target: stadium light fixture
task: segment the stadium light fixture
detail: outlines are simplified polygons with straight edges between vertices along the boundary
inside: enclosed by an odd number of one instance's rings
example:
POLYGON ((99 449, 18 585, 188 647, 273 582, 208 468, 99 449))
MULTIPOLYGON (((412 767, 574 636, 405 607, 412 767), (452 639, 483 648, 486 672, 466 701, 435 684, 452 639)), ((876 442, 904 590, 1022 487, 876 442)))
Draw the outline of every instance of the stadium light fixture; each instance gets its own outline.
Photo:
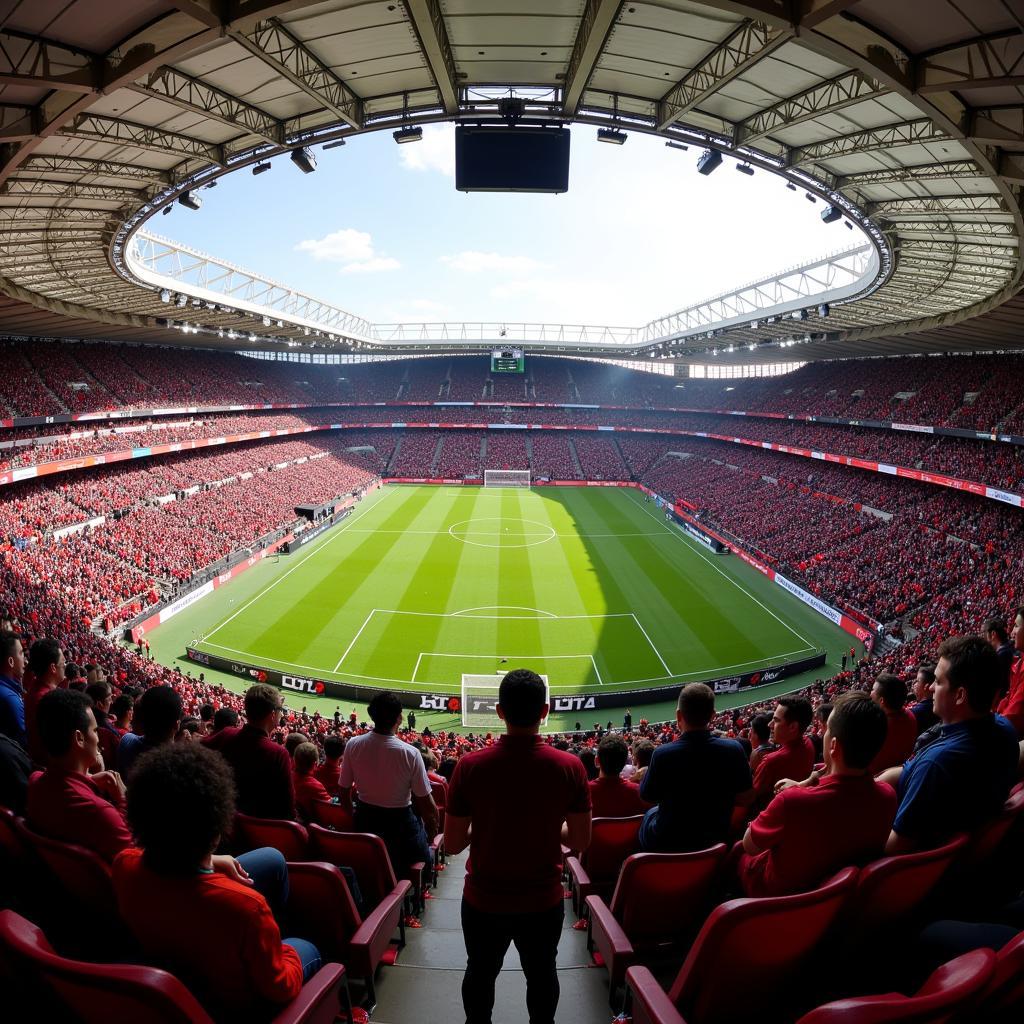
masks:
POLYGON ((797 191, 797 187, 795 183, 791 182, 786 182, 786 189, 793 191, 797 191))
POLYGON ((160 290, 159 295, 161 301, 165 303, 169 303, 171 299, 171 292, 165 288, 160 290))
POLYGON ((346 139, 339 139, 326 143, 322 146, 322 150, 326 151, 346 145, 346 139))
POLYGON ((833 205, 828 205, 820 212, 821 220, 826 224, 835 222, 841 219, 843 215, 841 209, 833 205))
POLYGON ((185 307, 188 303, 188 296, 184 294, 178 294, 176 301, 176 305, 179 307, 185 307))
POLYGON ((830 314, 830 305, 827 303, 821 303, 817 308, 817 312, 819 317, 823 318, 827 318, 830 314))
POLYGON ((423 131, 422 127, 401 128, 393 133, 394 141, 399 144, 405 144, 422 141, 423 131))
POLYGON ((847 229, 853 231, 854 227, 853 223, 849 221, 845 221, 844 224, 847 229))
POLYGON ((803 321, 807 319, 809 314, 805 308, 800 310, 794 311, 791 315, 792 319, 799 320, 803 321))
POLYGON ((689 146, 683 143, 674 141, 667 141, 665 144, 667 148, 671 148, 684 151, 688 151, 689 146))
POLYGON ((809 201, 813 203, 817 203, 817 197, 813 195, 813 194, 809 192, 805 192, 805 198, 809 201))
POLYGON ((203 199, 192 191, 185 191, 178 198, 179 204, 193 211, 198 211, 202 208, 203 199))
POLYGON ((272 165, 269 161, 264 161, 259 163, 258 163, 252 167, 252 173, 254 176, 262 174, 270 170, 272 165))
POLYGON ((167 216, 171 211, 174 205, 166 205, 162 211, 162 215, 167 216))
POLYGON ((597 133, 597 141, 622 146, 625 142, 627 138, 626 133, 614 128, 598 128, 597 133))
POLYGON ((303 173, 308 174, 316 170, 316 160, 311 150, 307 147, 300 146, 293 149, 290 154, 290 159, 303 173))
POLYGON ((755 172, 753 168, 748 164, 736 164, 736 170, 740 173, 744 174, 748 176, 753 176, 755 172))
POLYGON ((723 159, 721 153, 713 149, 709 149, 699 158, 697 166, 698 173, 705 176, 709 175, 721 165, 723 159))

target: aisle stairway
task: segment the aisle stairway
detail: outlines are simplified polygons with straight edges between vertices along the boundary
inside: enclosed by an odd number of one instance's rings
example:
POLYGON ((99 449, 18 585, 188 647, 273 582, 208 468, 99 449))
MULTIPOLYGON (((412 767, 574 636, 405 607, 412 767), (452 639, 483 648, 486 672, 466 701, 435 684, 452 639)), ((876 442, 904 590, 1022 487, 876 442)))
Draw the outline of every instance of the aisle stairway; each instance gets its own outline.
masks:
MULTIPOLYGON (((460 908, 467 853, 448 858, 447 869, 440 874, 434 899, 428 902, 423 918, 423 929, 406 929, 407 943, 393 966, 381 970, 377 988, 378 1001, 370 1024, 411 1024, 418 1021, 457 1024, 465 1019, 461 1001, 461 985, 466 957, 460 921, 460 908)), ((608 1024, 614 1014, 610 1011, 604 971, 590 965, 585 932, 572 930, 573 916, 570 901, 565 901, 566 919, 557 959, 561 992, 556 1024, 608 1024)), ((525 982, 514 946, 510 948, 497 982, 493 1024, 526 1024, 525 982)))

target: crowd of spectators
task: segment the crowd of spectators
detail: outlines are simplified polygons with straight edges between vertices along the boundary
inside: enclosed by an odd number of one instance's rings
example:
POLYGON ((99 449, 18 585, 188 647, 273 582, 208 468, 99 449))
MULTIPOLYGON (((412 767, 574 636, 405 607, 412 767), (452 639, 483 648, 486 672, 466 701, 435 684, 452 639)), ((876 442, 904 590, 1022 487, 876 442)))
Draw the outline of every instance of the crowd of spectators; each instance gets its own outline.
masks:
POLYGON ((446 478, 463 478, 472 479, 481 477, 481 449, 484 439, 480 432, 442 431, 443 443, 434 467, 434 472, 438 476, 446 478))

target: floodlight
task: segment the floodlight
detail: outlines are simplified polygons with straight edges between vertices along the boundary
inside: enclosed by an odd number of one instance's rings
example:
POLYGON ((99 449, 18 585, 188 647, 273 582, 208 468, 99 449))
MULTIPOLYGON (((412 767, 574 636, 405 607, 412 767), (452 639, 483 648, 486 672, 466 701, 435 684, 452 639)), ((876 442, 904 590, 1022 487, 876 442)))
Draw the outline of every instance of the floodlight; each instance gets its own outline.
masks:
POLYGON ((252 167, 252 175, 260 175, 270 170, 272 165, 268 160, 257 164, 252 167))
POLYGON ((614 128, 599 128, 597 131, 597 140, 606 143, 618 145, 623 145, 627 137, 625 133, 614 128))
POLYGON ((820 212, 821 220, 825 223, 832 223, 841 219, 843 215, 841 209, 833 205, 828 205, 820 212))
POLYGON ((813 194, 809 192, 805 192, 805 198, 809 201, 813 203, 817 203, 817 197, 813 195, 813 194))
POLYGON ((422 141, 423 131, 422 127, 413 127, 411 128, 404 128, 394 132, 393 137, 396 143, 403 144, 422 141))
POLYGON ((817 310, 819 317, 824 318, 828 317, 830 314, 830 305, 827 303, 821 303, 817 308, 817 310))
POLYGON ((172 209, 172 205, 166 205, 162 211, 162 215, 166 215, 170 213, 172 209))
POLYGON ((717 150, 709 149, 698 159, 697 169, 699 173, 706 176, 711 174, 722 162, 722 156, 717 150))
POLYGON ((165 303, 169 303, 171 298, 171 292, 165 288, 160 290, 159 295, 161 301, 165 303))
POLYGON ((802 321, 807 319, 809 315, 807 309, 802 309, 796 311, 792 313, 792 318, 796 320, 800 320, 802 321))
POLYGON ((185 307, 188 303, 188 296, 184 294, 178 294, 176 302, 177 306, 181 307, 185 307))
POLYGON ((295 165, 305 174, 312 173, 316 168, 316 160, 311 150, 307 147, 300 146, 292 150, 290 154, 290 158, 295 165))
POLYGON ((786 182, 786 188, 792 191, 797 191, 797 186, 792 182, 786 182))
POLYGON ((338 139, 327 143, 322 146, 322 150, 326 151, 346 145, 346 139, 338 139))
POLYGON ((680 150, 684 151, 688 151, 689 147, 688 145, 679 142, 673 141, 668 141, 665 143, 666 147, 680 150))
POLYGON ((748 164, 737 164, 736 169, 739 172, 749 176, 754 176, 754 169, 748 164))
POLYGON ((201 209, 203 201, 201 197, 191 191, 186 191, 178 197, 179 204, 191 210, 196 211, 201 209))

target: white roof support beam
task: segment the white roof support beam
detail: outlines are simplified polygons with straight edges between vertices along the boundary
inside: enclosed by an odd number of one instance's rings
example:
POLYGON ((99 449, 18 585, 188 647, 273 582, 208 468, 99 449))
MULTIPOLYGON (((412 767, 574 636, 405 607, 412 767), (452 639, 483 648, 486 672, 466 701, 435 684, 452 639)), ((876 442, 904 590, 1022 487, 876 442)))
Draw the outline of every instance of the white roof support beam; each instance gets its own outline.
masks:
POLYGON ((361 129, 363 122, 363 104, 361 99, 326 65, 277 21, 272 19, 258 23, 249 31, 229 30, 230 37, 328 110, 354 128, 361 129))
POLYGON ((889 149, 903 145, 911 145, 949 139, 948 135, 934 125, 930 119, 921 119, 866 130, 848 135, 836 137, 794 149, 790 153, 789 166, 818 162, 866 152, 889 149))
POLYGON ((852 187, 880 184, 894 184, 950 178, 962 179, 987 177, 973 161, 952 161, 952 162, 903 167, 863 172, 840 176, 836 180, 836 187, 841 190, 852 187))
POLYGON ((85 113, 78 116, 70 127, 63 130, 62 134, 74 137, 172 154, 182 159, 197 159, 224 166, 225 160, 222 147, 212 143, 207 143, 192 137, 118 119, 85 113))
POLYGON ((431 71, 446 113, 455 115, 458 110, 458 90, 455 64, 442 10, 439 0, 402 0, 419 39, 420 45, 431 71))
POLYGON ((658 104, 657 123, 659 130, 663 130, 716 92, 722 86, 740 75, 793 37, 792 29, 775 26, 758 21, 746 21, 736 29, 678 83, 662 97, 658 104))
POLYGON ((93 174, 99 176, 122 178, 131 178, 161 184, 171 184, 173 177, 170 172, 142 166, 111 161, 90 159, 57 155, 37 154, 26 159, 19 167, 19 172, 30 173, 42 173, 93 174))
POLYGON ((563 91, 563 110, 570 116, 575 113, 583 93, 603 51, 609 35, 622 6, 621 0, 587 0, 581 17, 574 44, 566 70, 563 91))

